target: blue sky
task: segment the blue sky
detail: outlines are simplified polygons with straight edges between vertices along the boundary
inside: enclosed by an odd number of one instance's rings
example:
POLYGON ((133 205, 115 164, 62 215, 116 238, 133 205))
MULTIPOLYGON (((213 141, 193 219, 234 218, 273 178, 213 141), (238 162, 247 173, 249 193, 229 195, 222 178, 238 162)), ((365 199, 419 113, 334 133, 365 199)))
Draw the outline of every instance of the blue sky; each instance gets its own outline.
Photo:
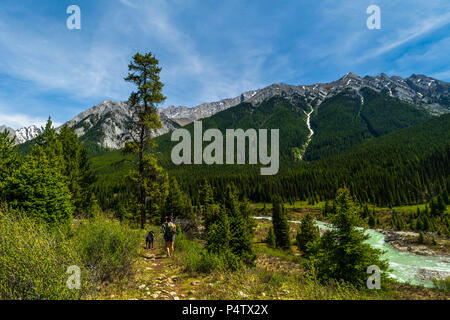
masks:
POLYGON ((127 100, 132 87, 123 81, 130 58, 137 52, 153 52, 159 60, 163 70, 161 75, 167 100, 163 106, 174 105, 195 106, 201 103, 236 96, 245 91, 264 87, 273 83, 305 84, 334 81, 350 71, 362 75, 375 75, 381 73, 406 77, 414 73, 432 76, 450 82, 450 2, 446 0, 339 0, 318 1, 296 0, 86 0, 2 0, 0 6, 0 123, 16 128, 33 124, 42 124, 49 115, 57 123, 63 123, 82 111, 105 100, 127 100), (67 30, 67 7, 74 4, 81 8, 82 30, 67 30), (367 7, 373 4, 381 7, 381 30, 370 30, 366 27, 367 7))

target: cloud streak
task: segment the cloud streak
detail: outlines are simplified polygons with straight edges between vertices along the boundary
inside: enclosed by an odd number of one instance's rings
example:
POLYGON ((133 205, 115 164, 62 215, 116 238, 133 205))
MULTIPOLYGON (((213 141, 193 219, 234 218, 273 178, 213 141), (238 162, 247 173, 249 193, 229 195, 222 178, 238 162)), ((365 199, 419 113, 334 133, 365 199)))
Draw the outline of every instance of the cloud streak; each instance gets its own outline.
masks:
MULTIPOLYGON (((24 114, 14 114, 9 113, 5 114, 0 111, 0 124, 15 129, 19 129, 24 127, 28 127, 32 125, 37 125, 35 126, 42 127, 46 125, 47 119, 36 117, 32 117, 28 115, 24 114)), ((61 125, 61 123, 52 123, 56 127, 61 125)))
POLYGON ((408 30, 402 30, 398 33, 401 34, 393 41, 384 44, 378 48, 373 50, 369 53, 359 59, 358 58, 358 63, 365 61, 365 60, 379 56, 397 48, 410 42, 436 29, 442 28, 450 23, 450 13, 439 16, 434 16, 427 19, 423 20, 417 25, 408 30))

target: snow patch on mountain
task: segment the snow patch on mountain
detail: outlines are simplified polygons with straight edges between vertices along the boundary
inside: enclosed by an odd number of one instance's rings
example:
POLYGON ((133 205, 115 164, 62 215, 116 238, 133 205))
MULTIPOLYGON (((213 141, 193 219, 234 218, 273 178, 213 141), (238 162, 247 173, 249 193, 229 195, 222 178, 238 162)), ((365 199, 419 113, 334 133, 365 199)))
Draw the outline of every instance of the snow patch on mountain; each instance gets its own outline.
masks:
POLYGON ((32 125, 28 127, 21 128, 17 130, 15 130, 12 128, 1 125, 0 128, 0 132, 2 132, 5 130, 9 131, 9 135, 10 137, 14 137, 17 144, 21 144, 25 142, 33 139, 40 135, 42 133, 42 129, 36 125, 32 125))

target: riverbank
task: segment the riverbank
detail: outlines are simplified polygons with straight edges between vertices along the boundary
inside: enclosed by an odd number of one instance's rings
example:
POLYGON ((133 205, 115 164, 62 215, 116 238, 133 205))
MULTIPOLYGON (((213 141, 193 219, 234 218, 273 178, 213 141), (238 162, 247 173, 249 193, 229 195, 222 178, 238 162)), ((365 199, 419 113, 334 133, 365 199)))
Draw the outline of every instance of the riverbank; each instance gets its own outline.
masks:
MULTIPOLYGON (((418 243, 419 233, 414 231, 400 230, 400 231, 389 228, 378 228, 374 230, 383 234, 386 236, 385 241, 398 251, 407 252, 424 256, 441 256, 450 257, 450 239, 445 237, 440 236, 436 233, 428 232, 424 232, 424 243, 418 243), (436 244, 433 244, 433 239, 435 240, 436 244)), ((299 221, 308 213, 310 213, 320 220, 320 215, 323 205, 322 203, 310 205, 305 202, 297 201, 294 205, 286 204, 286 208, 288 212, 287 216, 289 221, 295 221, 294 224, 299 221)), ((270 217, 270 203, 264 211, 262 204, 253 204, 253 206, 257 211, 257 215, 270 217)), ((386 221, 387 217, 388 211, 383 208, 376 212, 382 214, 382 219, 386 221)), ((416 207, 408 207, 408 210, 412 210, 416 207)), ((424 206, 420 205, 419 206, 422 210, 424 206)))
POLYGON ((429 256, 443 256, 448 257, 450 262, 450 251, 448 245, 448 240, 439 238, 436 240, 436 244, 433 245, 431 239, 435 236, 430 233, 424 233, 425 243, 421 244, 417 242, 420 235, 418 232, 410 231, 398 231, 390 229, 375 229, 375 231, 379 232, 385 235, 385 241, 397 250, 404 252, 408 252, 420 255, 429 256))
MULTIPOLYGON (((431 251, 429 256, 420 255, 410 252, 403 252, 396 249, 385 240, 386 235, 376 230, 366 229, 368 236, 367 243, 383 252, 382 258, 388 262, 390 267, 389 276, 399 282, 405 282, 410 284, 433 288, 435 279, 440 280, 444 280, 450 277, 450 259, 445 255, 432 255, 431 251)), ((271 222, 263 224, 259 223, 257 230, 257 236, 261 237, 261 234, 266 234, 271 222)), ((295 237, 297 227, 299 220, 294 221, 290 220, 290 231, 291 237, 295 237)), ((331 227, 328 223, 315 220, 319 228, 323 232, 331 227)), ((271 217, 253 217, 258 221, 270 221, 271 217)))

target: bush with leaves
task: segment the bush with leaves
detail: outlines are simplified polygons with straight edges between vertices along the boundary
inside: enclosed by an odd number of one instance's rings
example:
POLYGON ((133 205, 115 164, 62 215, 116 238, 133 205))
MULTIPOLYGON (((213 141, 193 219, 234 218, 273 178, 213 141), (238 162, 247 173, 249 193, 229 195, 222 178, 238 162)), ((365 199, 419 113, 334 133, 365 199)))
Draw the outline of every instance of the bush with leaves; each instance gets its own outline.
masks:
POLYGON ((139 233, 116 221, 97 215, 91 219, 82 221, 76 228, 74 235, 74 240, 78 251, 84 264, 89 271, 93 281, 98 282, 110 281, 123 278, 132 274, 133 270, 133 264, 138 254, 138 249, 140 241, 139 233))
POLYGON ((210 248, 204 248, 200 242, 196 240, 189 240, 183 233, 177 234, 177 250, 174 256, 178 263, 184 266, 185 271, 188 272, 209 273, 215 271, 223 271, 229 269, 229 263, 225 254, 214 251, 210 248))
POLYGON ((55 228, 49 229, 48 226, 20 212, 12 210, 2 206, 0 210, 0 300, 4 299, 25 300, 40 299, 45 300, 80 299, 89 291, 88 276, 74 245, 67 237, 64 228, 55 228), (68 267, 74 265, 79 266, 81 270, 81 289, 69 289, 66 284, 70 275, 66 273, 68 267))

